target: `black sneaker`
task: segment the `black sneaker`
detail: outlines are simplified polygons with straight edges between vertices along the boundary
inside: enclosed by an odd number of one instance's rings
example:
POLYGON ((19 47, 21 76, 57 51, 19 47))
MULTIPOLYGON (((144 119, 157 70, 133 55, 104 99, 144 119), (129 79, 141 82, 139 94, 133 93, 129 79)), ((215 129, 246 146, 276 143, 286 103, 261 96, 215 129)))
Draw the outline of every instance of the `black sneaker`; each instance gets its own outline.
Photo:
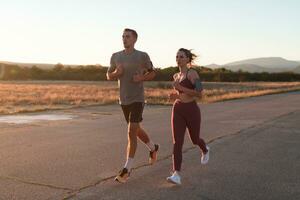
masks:
POLYGON ((152 151, 150 151, 149 156, 149 164, 153 165, 157 160, 158 155, 159 145, 157 144, 154 145, 155 149, 152 151))
POLYGON ((127 168, 123 168, 115 178, 115 181, 122 183, 125 183, 128 179, 130 175, 130 173, 127 168))

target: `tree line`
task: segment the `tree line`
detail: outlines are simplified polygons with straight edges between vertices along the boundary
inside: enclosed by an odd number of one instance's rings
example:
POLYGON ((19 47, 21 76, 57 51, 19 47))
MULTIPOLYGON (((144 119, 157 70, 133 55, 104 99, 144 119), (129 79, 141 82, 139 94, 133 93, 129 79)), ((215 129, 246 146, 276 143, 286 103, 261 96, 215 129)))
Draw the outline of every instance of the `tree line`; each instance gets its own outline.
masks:
MULTIPOLYGON (((2 64, 0 68, 0 79, 3 80, 67 80, 90 81, 102 81, 106 80, 106 74, 107 68, 99 65, 80 65, 75 67, 65 66, 61 64, 56 64, 53 68, 45 69, 36 67, 38 66, 26 67, 21 67, 17 65, 6 64, 2 64)), ((290 72, 274 73, 269 73, 265 72, 261 73, 252 73, 241 71, 235 72, 228 70, 224 68, 212 69, 204 67, 199 66, 195 66, 194 69, 196 69, 200 76, 202 81, 213 82, 237 82, 260 81, 270 81, 274 82, 278 81, 300 81, 300 74, 290 72)), ((174 73, 178 72, 178 67, 169 67, 165 68, 156 68, 157 73, 155 81, 172 81, 174 73)))

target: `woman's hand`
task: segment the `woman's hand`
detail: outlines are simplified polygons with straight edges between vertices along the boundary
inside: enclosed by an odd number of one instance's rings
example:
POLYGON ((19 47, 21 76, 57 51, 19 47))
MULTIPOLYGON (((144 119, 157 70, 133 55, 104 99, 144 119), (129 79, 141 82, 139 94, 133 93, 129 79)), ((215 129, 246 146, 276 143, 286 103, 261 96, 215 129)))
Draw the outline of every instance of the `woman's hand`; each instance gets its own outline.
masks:
POLYGON ((179 98, 179 94, 177 92, 173 92, 169 94, 169 100, 175 100, 179 98))
POLYGON ((174 89, 178 90, 183 92, 184 91, 184 87, 180 85, 179 81, 174 81, 173 84, 174 89))

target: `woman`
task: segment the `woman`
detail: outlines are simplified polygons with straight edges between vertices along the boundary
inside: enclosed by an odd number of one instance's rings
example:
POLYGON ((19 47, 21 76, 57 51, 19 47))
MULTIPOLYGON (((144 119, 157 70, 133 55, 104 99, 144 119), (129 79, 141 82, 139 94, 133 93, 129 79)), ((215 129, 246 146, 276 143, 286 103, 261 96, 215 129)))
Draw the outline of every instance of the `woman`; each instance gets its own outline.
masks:
POLYGON ((181 178, 179 174, 181 169, 182 157, 182 150, 184 141, 184 137, 186 129, 188 127, 189 135, 194 145, 198 145, 202 152, 201 161, 202 164, 206 164, 209 159, 209 149, 206 145, 203 139, 200 138, 200 131, 201 115, 200 110, 196 102, 196 98, 201 98, 202 94, 202 85, 200 81, 199 76, 196 70, 190 67, 191 64, 196 57, 196 55, 191 52, 192 51, 182 48, 178 50, 176 58, 177 64, 179 68, 179 73, 173 74, 174 81, 173 85, 176 92, 169 94, 170 99, 175 100, 172 111, 172 117, 171 119, 172 123, 173 145, 174 143, 173 152, 173 172, 172 176, 168 177, 167 180, 172 183, 177 184, 181 184, 181 178))

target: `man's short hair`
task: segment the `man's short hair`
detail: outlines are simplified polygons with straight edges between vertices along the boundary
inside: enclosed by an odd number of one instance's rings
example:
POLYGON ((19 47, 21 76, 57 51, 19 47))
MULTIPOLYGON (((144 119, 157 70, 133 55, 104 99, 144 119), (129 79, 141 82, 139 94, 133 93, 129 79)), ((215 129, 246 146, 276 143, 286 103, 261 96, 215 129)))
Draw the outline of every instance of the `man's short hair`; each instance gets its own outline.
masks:
POLYGON ((125 27, 124 32, 126 31, 127 32, 131 32, 136 39, 138 38, 138 35, 136 31, 132 29, 126 28, 125 27))

